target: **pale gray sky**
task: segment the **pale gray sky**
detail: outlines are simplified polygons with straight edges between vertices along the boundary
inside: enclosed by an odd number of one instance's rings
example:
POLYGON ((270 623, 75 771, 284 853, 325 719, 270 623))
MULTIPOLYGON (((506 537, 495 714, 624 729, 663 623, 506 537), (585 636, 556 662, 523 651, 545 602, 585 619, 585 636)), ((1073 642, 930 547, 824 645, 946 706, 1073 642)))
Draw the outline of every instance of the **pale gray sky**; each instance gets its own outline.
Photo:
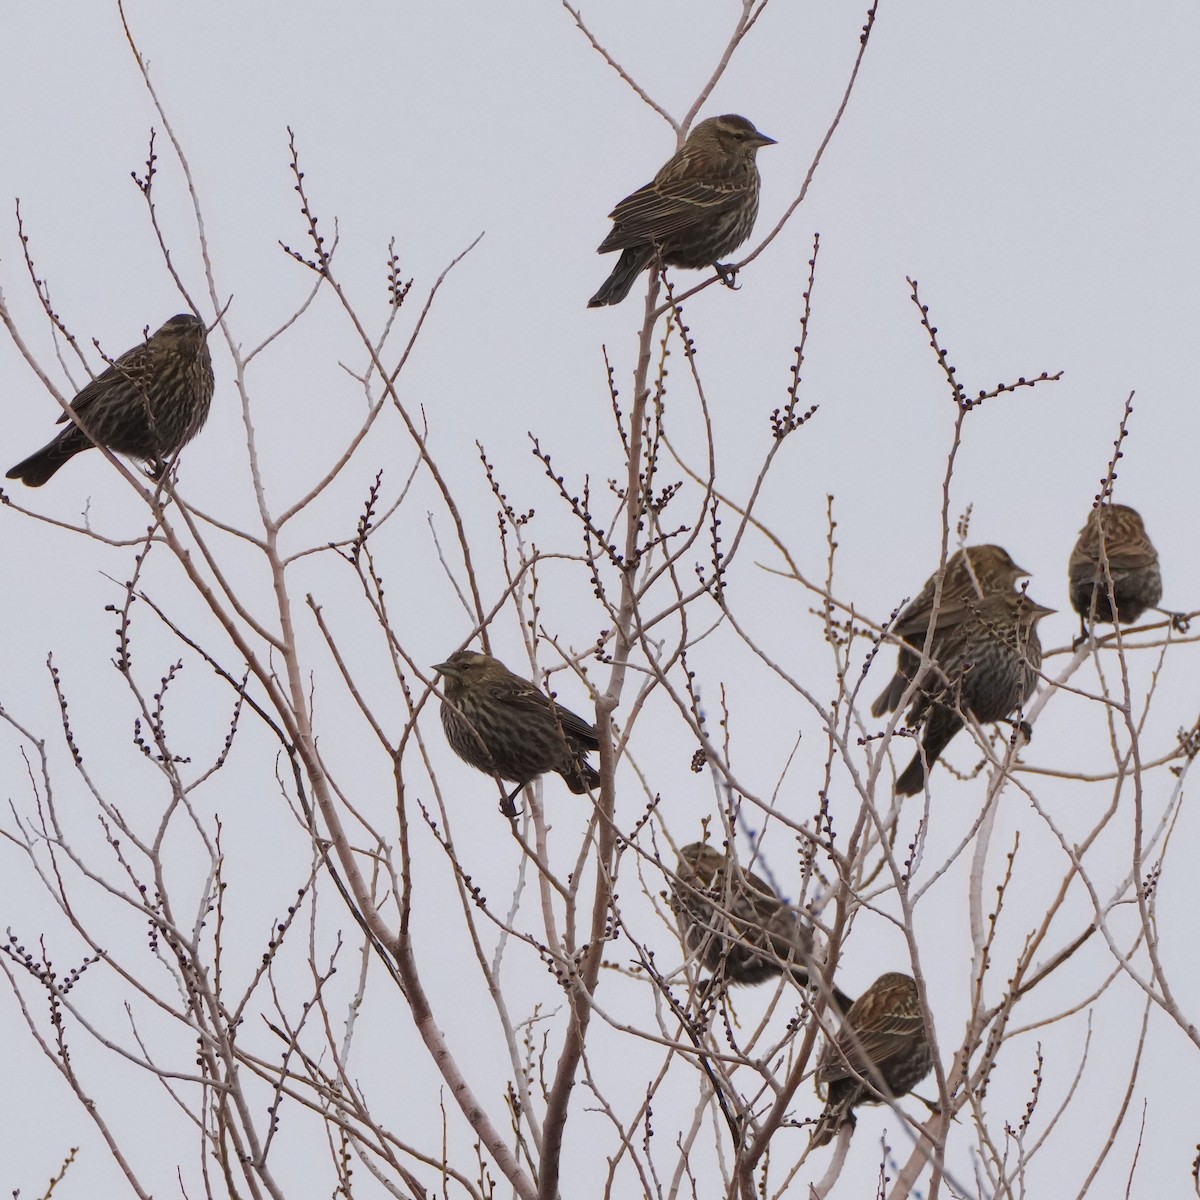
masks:
MULTIPOLYGON (((1200 10, 1185 1, 1150 4, 883 2, 858 86, 805 203, 732 293, 713 287, 688 304, 716 434, 722 488, 745 496, 769 444, 769 412, 785 401, 813 236, 822 238, 801 401, 821 408, 773 468, 759 512, 814 580, 824 573, 826 496, 836 498, 839 594, 879 621, 936 566, 942 481, 955 413, 904 281, 913 276, 968 391, 1060 369, 1063 380, 994 399, 969 418, 950 498, 954 515, 973 505, 972 541, 1001 541, 1032 574, 1029 594, 1064 611, 1042 624, 1047 648, 1070 645, 1065 561, 1103 474, 1127 393, 1137 391, 1116 497, 1140 508, 1162 557, 1168 608, 1200 607, 1194 459, 1200 431, 1193 358, 1200 298, 1200 102, 1194 65, 1200 10)), ((404 337, 435 276, 482 232, 482 241, 448 278, 400 384, 406 401, 427 411, 432 442, 480 548, 489 601, 502 589, 493 504, 474 443, 483 442, 516 509, 536 508, 539 547, 578 553, 580 540, 528 448, 532 430, 565 476, 602 494, 622 465, 606 390, 603 345, 628 397, 642 289, 619 308, 585 309, 612 262, 595 255, 613 203, 650 178, 674 148, 673 132, 626 87, 555 4, 132 4, 126 10, 195 176, 219 290, 235 340, 254 346, 299 305, 313 281, 277 244, 308 249, 287 160, 290 125, 325 236, 339 226, 338 275, 373 329, 383 326, 388 239, 415 285, 400 322, 404 337)), ((0 43, 0 288, 31 348, 53 370, 53 345, 22 262, 12 202, 18 197, 38 272, 95 365, 92 337, 114 356, 180 308, 129 172, 143 173, 153 110, 111 5, 46 3, 7 8, 0 43)), ((113 670, 116 580, 129 578, 132 551, 107 549, 1 510, 6 559, 0 704, 63 755, 45 657, 52 649, 70 684, 73 711, 104 781, 142 803, 136 776, 125 776, 131 720, 113 670)), ((864 17, 860 7, 774 1, 700 115, 741 111, 779 143, 762 151, 761 237, 796 194, 841 97, 864 17)), ((356 342, 331 296, 320 295, 302 325, 248 377, 270 494, 279 505, 306 492, 363 413, 363 394, 338 364, 356 342)), ((119 1194, 115 1173, 89 1124, 25 1035, 7 990, 0 1011, 8 1070, 0 1087, 0 1153, 6 1186, 32 1197, 74 1143, 87 1155, 64 1195, 119 1194)), ((724 46, 735 6, 607 0, 584 8, 594 32, 661 105, 681 117, 724 46)), ((782 770, 798 725, 807 738, 785 786, 806 814, 821 780, 821 728, 788 692, 739 671, 736 640, 725 630, 695 653, 710 699, 727 684, 739 765, 765 790, 782 770)), ((1200 1117, 1196 1051, 1168 1020, 1154 1018, 1131 1105, 1147 1119, 1132 1195, 1183 1195, 1200 1117)), ((226 818, 225 850, 258 890, 248 902, 264 929, 308 868, 307 845, 283 812, 267 765, 238 754, 209 801, 226 818)), ((422 477, 407 516, 380 544, 400 634, 418 663, 438 662, 470 630, 435 559, 423 513, 437 501, 422 477)), ((743 558, 731 586, 738 615, 826 703, 835 687, 810 596, 753 565, 781 565, 764 542, 743 558)), ((213 335, 218 389, 209 425, 184 456, 184 485, 197 506, 235 524, 252 514, 243 427, 221 335, 213 335)), ((1062 1147, 1114 1120, 1141 1018, 1139 993, 1125 981, 1097 1007, 1083 1093, 1056 1134, 1062 1147)), ((13 492, 38 511, 136 539, 145 513, 98 454, 73 461, 42 493, 13 492)), ((955 1039, 966 1010, 965 860, 959 860, 919 925, 939 1024, 955 1039)), ((1162 949, 1184 1010, 1200 1012, 1192 917, 1200 897, 1184 851, 1200 833, 1185 808, 1160 891, 1162 949)), ((1064 1096, 1088 1034, 1086 1015, 1029 1036, 999 1072, 988 1108, 1021 1119, 1040 1038, 1048 1048, 1041 1125, 1064 1096)), ((329 503, 307 516, 295 546, 345 537, 376 469, 398 490, 414 459, 396 421, 377 427, 329 503)), ((481 819, 460 821, 460 851, 501 899, 518 859, 483 781, 449 759, 431 706, 422 727, 449 780, 481 794, 481 819)), ((1060 693, 1041 718, 1025 761, 1059 771, 1084 770, 1106 744, 1100 706, 1060 693)), ((6 337, 0 340, 4 450, 14 463, 49 437, 57 409, 6 337)), ((681 837, 713 806, 711 785, 687 769, 692 745, 677 730, 661 756, 638 746, 681 837)), ((1156 757, 1197 717, 1195 647, 1169 653, 1144 743, 1156 757)), ((179 268, 210 318, 189 204, 161 129, 157 204, 179 268)), ((162 1146, 155 1195, 178 1194, 172 1170, 195 1136, 132 1067, 126 1113, 162 1146)), ((603 626, 583 584, 546 567, 542 618, 571 646, 587 648, 603 626)), ((1016 835, 1051 890, 1063 872, 1063 854, 1015 791, 1003 800, 991 869, 1016 835)), ((17 852, 5 849, 0 909, 26 942, 56 926, 17 852)), ((856 992, 905 952, 888 920, 863 918, 845 952, 845 989, 856 992)), ((930 858, 949 852, 977 816, 984 782, 949 787, 932 804, 930 858)), ((1069 841, 1084 837, 1112 789, 1045 780, 1043 797, 1069 841)), ((315 560, 296 593, 310 586, 347 642, 362 617, 350 575, 315 560)), ((199 762, 220 748, 229 695, 194 668, 189 696, 205 717, 182 738, 199 762)), ((682 453, 702 452, 696 405, 676 348, 669 430, 682 453)), ((1030 1020, 1101 985, 1113 960, 1092 944, 1061 992, 1033 1002, 1030 1020)), ((864 1114, 840 1195, 865 1195, 884 1117, 864 1114)), ((1131 815, 1121 814, 1094 853, 1101 894, 1127 871, 1131 815)), ((1027 1195, 1076 1194, 1089 1165, 1035 1158, 1027 1195)), ((0 742, 4 799, 25 813, 33 806, 18 741, 0 742)), ((1132 1158, 1137 1118, 1123 1131, 1091 1194, 1120 1195, 1132 1158)), ((1010 953, 1037 920, 1039 872, 1025 863, 1019 902, 1030 907, 1002 932, 1010 953)), ((520 634, 510 613, 494 629, 498 653, 521 668, 520 634)), ((577 838, 586 816, 553 782, 547 798, 577 838)), ((145 931, 115 910, 113 940, 133 945, 145 931)), ((1174 780, 1159 770, 1145 803, 1159 813, 1174 780)), ((321 748, 352 778, 355 741, 321 748)), ((177 653, 141 619, 163 669, 177 653)), ((1088 912, 1078 898, 1057 933, 1064 941, 1088 912)), ((57 967, 78 959, 69 938, 51 947, 57 967)), ((386 707, 396 685, 384 672, 371 699, 386 707)), ((564 702, 583 708, 579 684, 561 676, 564 702)), ((365 670, 379 646, 365 636, 356 665, 365 670)), ((108 1006, 98 968, 84 980, 108 1006)), ((806 1087, 797 1116, 817 1111, 806 1087)))

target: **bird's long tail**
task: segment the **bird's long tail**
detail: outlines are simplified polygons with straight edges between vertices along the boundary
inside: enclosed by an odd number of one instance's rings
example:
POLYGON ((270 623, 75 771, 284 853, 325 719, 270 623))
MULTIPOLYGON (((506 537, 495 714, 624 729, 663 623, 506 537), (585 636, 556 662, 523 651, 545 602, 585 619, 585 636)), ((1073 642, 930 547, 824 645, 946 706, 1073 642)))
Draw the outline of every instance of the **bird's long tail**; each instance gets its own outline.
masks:
POLYGON ((559 772, 573 794, 580 795, 598 786, 600 782, 600 775, 592 765, 581 758, 572 769, 566 769, 559 772))
POLYGON ((6 477, 19 480, 31 487, 41 487, 73 456, 91 447, 92 443, 77 427, 73 426, 60 434, 48 444, 19 463, 8 471, 6 477))
POLYGON ((597 307, 616 304, 625 299, 637 277, 652 261, 653 253, 649 247, 629 247, 623 251, 612 272, 588 303, 588 307, 597 307))
POLYGON ((925 785, 927 767, 931 767, 952 739, 963 727, 962 719, 954 712, 936 705, 929 717, 922 735, 921 746, 906 769, 896 782, 895 791, 898 796, 911 796, 920 792, 925 785))

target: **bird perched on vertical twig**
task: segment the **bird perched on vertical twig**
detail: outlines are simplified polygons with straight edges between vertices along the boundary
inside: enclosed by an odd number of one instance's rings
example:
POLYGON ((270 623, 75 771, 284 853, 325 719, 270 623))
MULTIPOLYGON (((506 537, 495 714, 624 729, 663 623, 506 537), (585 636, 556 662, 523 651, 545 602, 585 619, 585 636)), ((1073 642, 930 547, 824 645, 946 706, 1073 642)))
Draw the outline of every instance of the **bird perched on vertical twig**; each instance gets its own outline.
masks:
MULTIPOLYGON (((994 592, 1012 592, 1017 580, 1030 573, 1017 565, 1005 549, 997 545, 987 544, 961 549, 947 558, 934 630, 934 645, 944 631, 970 617, 970 604, 994 592)), ((938 575, 936 571, 926 582, 918 596, 904 608, 891 628, 891 633, 910 644, 900 648, 894 677, 872 706, 872 715, 878 718, 898 707, 908 686, 920 665, 920 649, 924 644, 931 620, 938 575)))
MULTIPOLYGON (((814 940, 811 927, 796 909, 785 903, 768 883, 751 871, 737 865, 730 856, 705 843, 693 843, 681 848, 675 879, 671 883, 670 905, 678 918, 683 946, 715 975, 732 984, 753 985, 788 972, 804 987, 810 982, 814 940)), ((842 1012, 850 1006, 850 999, 835 988, 832 999, 842 1012)))
POLYGON ((748 119, 732 113, 698 122, 676 154, 660 169, 653 181, 623 199, 609 215, 615 225, 598 249, 599 253, 622 251, 613 271, 589 302, 589 308, 619 303, 625 298, 638 275, 658 259, 666 266, 700 269, 713 264, 726 282, 730 272, 718 261, 750 237, 758 212, 760 179, 756 163, 756 150, 775 141, 758 131, 748 119))
POLYGON ((582 794, 599 784, 599 775, 586 759, 587 752, 598 749, 597 731, 590 723, 558 704, 535 685, 511 672, 496 657, 463 649, 433 668, 443 676, 444 699, 441 704, 441 722, 451 747, 461 759, 482 772, 519 785, 507 798, 508 807, 521 789, 543 774, 552 771, 560 774, 573 794, 582 794))
POLYGON ((926 772, 964 724, 963 713, 982 723, 1000 721, 1022 705, 1035 688, 1043 651, 1035 628, 1041 619, 1055 610, 1040 605, 1021 592, 992 592, 980 599, 966 599, 962 616, 946 628, 939 623, 929 650, 933 663, 906 718, 911 726, 925 720, 918 752, 894 785, 898 796, 914 795, 924 787, 926 772))
POLYGON ((1136 622, 1147 609, 1157 608, 1162 597, 1162 583, 1158 555, 1146 532, 1142 518, 1136 510, 1126 505, 1106 503, 1093 508, 1069 559, 1069 583, 1072 606, 1081 618, 1081 638, 1086 638, 1088 621, 1114 624, 1113 599, 1116 603, 1116 620, 1123 624, 1136 622))
MULTIPOLYGON (((96 445, 151 463, 153 479, 161 478, 168 456, 173 455, 199 432, 207 418, 214 389, 214 378, 204 322, 190 313, 173 316, 143 343, 121 355, 77 394, 71 404, 76 417, 48 444, 9 470, 6 476, 34 487, 42 486, 69 458, 96 445)), ((68 414, 62 413, 58 423, 68 423, 68 414)))
POLYGON ((827 1144, 844 1124, 855 1125, 854 1108, 861 1104, 875 1104, 906 1094, 931 1071, 933 1063, 929 1034, 922 1015, 916 982, 906 974, 893 972, 882 975, 849 1007, 836 1038, 826 1043, 819 1060, 815 1076, 819 1095, 827 1102, 814 1128, 810 1147, 817 1148, 827 1144))

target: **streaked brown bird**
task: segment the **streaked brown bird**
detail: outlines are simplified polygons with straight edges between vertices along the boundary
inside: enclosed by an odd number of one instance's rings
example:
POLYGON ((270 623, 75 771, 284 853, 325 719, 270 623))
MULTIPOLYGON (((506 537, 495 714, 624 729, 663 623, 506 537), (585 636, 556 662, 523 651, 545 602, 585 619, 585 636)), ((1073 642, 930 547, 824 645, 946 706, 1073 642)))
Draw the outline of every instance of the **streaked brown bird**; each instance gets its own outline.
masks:
POLYGON ((681 847, 675 879, 671 880, 671 906, 678 919, 684 948, 710 970, 732 983, 753 985, 795 968, 806 981, 813 948, 813 931, 796 910, 787 905, 767 882, 710 844, 699 842, 681 847))
MULTIPOLYGON (((71 403, 76 416, 51 442, 9 470, 6 478, 17 479, 34 488, 43 485, 73 456, 97 445, 151 464, 151 478, 161 479, 167 460, 195 436, 206 422, 214 389, 214 378, 204 322, 192 314, 179 314, 169 320, 144 342, 123 354, 79 392, 71 403)), ((60 424, 69 422, 65 412, 58 419, 60 424)))
POLYGON ((1020 708, 1035 688, 1043 653, 1036 627, 1041 618, 1053 612, 1020 592, 992 592, 979 600, 966 599, 962 617, 944 628, 939 622, 930 650, 933 664, 906 719, 911 726, 924 721, 920 748, 894 786, 897 796, 911 796, 923 789, 927 771, 964 724, 964 712, 981 723, 1001 721, 1020 708))
POLYGON ((815 1077, 819 1094, 827 1103, 813 1130, 811 1148, 826 1145, 843 1125, 855 1125, 854 1108, 861 1104, 875 1104, 906 1094, 932 1070, 933 1062, 929 1036, 922 1016, 916 982, 907 974, 892 972, 880 976, 851 1006, 835 1039, 826 1044, 819 1059, 815 1077))
POLYGON ((573 794, 582 794, 599 784, 599 775, 586 759, 587 752, 598 749, 597 732, 592 725, 559 704, 533 684, 510 671, 498 659, 480 652, 461 650, 433 668, 442 674, 444 695, 441 705, 441 720, 448 742, 459 757, 480 771, 519 785, 508 797, 508 806, 524 786, 549 771, 560 774, 573 794))
POLYGON ((699 269, 713 265, 727 282, 730 271, 719 261, 749 238, 758 213, 760 178, 756 163, 756 150, 775 141, 757 130, 749 120, 733 113, 703 120, 695 126, 680 149, 659 171, 653 181, 621 201, 610 215, 615 225, 598 249, 599 253, 622 251, 614 270, 588 303, 589 308, 619 303, 626 297, 638 275, 658 259, 666 266, 699 269))
POLYGON ((1158 555, 1148 536, 1141 516, 1134 508, 1118 504, 1104 504, 1093 508, 1069 559, 1069 580, 1071 603, 1081 620, 1081 637, 1086 639, 1088 621, 1114 624, 1113 599, 1116 603, 1116 618, 1122 625, 1136 622, 1147 609, 1157 608, 1162 598, 1162 582, 1158 555))
MULTIPOLYGON (((970 605, 995 592, 1012 592, 1018 579, 1030 573, 1017 565, 1006 550, 998 545, 986 544, 963 548, 947 558, 932 644, 937 644, 941 633, 971 617, 970 605)), ((924 646, 931 619, 938 573, 936 571, 926 582, 918 596, 904 608, 890 631, 910 645, 900 647, 895 675, 873 705, 871 711, 876 718, 896 709, 920 664, 920 648, 924 646)))
MULTIPOLYGON (((755 873, 736 864, 731 857, 707 843, 692 843, 680 849, 676 877, 671 882, 670 904, 677 917, 684 947, 715 975, 732 984, 754 985, 787 972, 803 986, 810 982, 814 940, 811 927, 801 913, 781 899, 771 886, 755 873)), ((835 988, 832 999, 842 1012, 849 1008, 850 999, 835 988)))

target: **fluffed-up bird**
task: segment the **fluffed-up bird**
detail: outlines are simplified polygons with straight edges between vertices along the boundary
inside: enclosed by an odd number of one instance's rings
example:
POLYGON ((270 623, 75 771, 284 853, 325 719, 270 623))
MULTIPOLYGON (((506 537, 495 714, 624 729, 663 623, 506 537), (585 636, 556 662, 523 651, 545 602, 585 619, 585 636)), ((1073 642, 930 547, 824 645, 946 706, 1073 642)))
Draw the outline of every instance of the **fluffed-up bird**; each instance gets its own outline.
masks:
POLYGON ((939 626, 929 652, 934 661, 906 718, 910 725, 923 724, 919 749, 896 783, 895 790, 900 797, 914 795, 924 787, 927 772, 951 740, 964 726, 963 713, 982 723, 1001 721, 1020 708, 1035 689, 1042 658, 1042 650, 1036 627, 1040 620, 1054 611, 1017 592, 994 592, 977 601, 966 600, 962 618, 946 628, 939 626))
POLYGON ((815 1078, 819 1095, 825 1100, 825 1107, 813 1130, 811 1145, 814 1149, 826 1145, 843 1125, 855 1125, 854 1107, 863 1104, 876 1104, 905 1095, 931 1071, 933 1062, 929 1036, 920 1007, 916 982, 907 974, 892 972, 880 976, 850 1007, 835 1038, 827 1042, 818 1061, 815 1078))
POLYGON ((599 784, 599 775, 587 760, 587 752, 598 749, 597 731, 591 724, 547 696, 541 689, 507 669, 498 659, 484 653, 462 649, 433 668, 443 676, 443 697, 440 714, 447 740, 459 757, 478 770, 519 786, 508 796, 509 805, 522 788, 546 772, 558 772, 573 794, 582 794, 599 784))
POLYGON ((1158 555, 1148 536, 1141 516, 1134 508, 1120 504, 1102 504, 1093 508, 1072 552, 1068 567, 1071 604, 1081 620, 1081 637, 1086 638, 1089 621, 1114 624, 1113 599, 1116 606, 1116 620, 1123 624, 1135 623, 1147 610, 1157 608, 1162 598, 1162 582, 1158 555))
POLYGON ((652 182, 623 199, 610 214, 615 225, 597 249, 600 254, 619 250, 622 254, 606 281, 589 301, 589 308, 619 303, 625 298, 638 275, 658 259, 666 266, 698 269, 713 265, 725 279, 729 273, 720 260, 747 240, 753 228, 759 207, 760 178, 756 162, 757 149, 775 143, 741 115, 728 114, 703 120, 695 126, 680 149, 659 171, 652 182))
POLYGON ((75 421, 64 413, 57 419, 68 426, 50 442, 7 472, 7 478, 17 479, 34 488, 43 485, 73 456, 97 445, 151 464, 153 478, 160 479, 168 459, 193 438, 206 422, 214 389, 214 378, 204 322, 190 313, 173 316, 143 343, 124 353, 79 392, 72 401, 75 421))
MULTIPOLYGON (((731 984, 755 985, 787 972, 804 987, 812 980, 814 938, 811 925, 798 910, 786 903, 765 880, 710 844, 698 842, 682 847, 669 901, 678 921, 683 944, 714 976, 731 984)), ((840 1012, 848 1008, 851 1000, 834 987, 831 995, 840 1012)))
MULTIPOLYGON (((932 642, 937 645, 940 634, 970 617, 970 605, 995 592, 1012 592, 1018 579, 1030 573, 1017 565, 1006 550, 998 545, 985 544, 961 549, 947 558, 932 642)), ((897 708, 920 663, 920 649, 924 645, 933 610, 938 571, 926 581, 921 591, 901 612, 891 628, 891 633, 909 643, 899 649, 896 673, 870 709, 876 719, 897 708)))

